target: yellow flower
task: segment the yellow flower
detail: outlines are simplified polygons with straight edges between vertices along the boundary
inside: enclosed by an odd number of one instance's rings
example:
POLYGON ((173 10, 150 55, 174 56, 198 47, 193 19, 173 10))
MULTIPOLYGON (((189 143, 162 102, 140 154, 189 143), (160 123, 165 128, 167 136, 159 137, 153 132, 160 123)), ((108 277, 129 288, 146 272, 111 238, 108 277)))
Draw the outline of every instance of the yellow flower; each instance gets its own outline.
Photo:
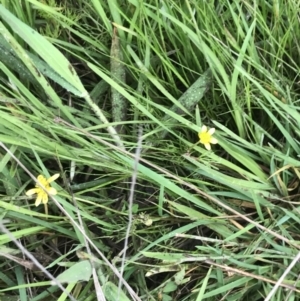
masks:
POLYGON ((215 133, 215 128, 210 128, 209 131, 205 125, 203 125, 201 129, 201 131, 198 135, 200 140, 200 143, 204 144, 205 148, 208 150, 212 149, 210 144, 217 144, 218 142, 219 141, 211 136, 215 133))
POLYGON ((54 175, 48 179, 46 179, 43 175, 39 175, 37 179, 38 180, 38 184, 36 184, 36 188, 31 189, 26 192, 26 196, 31 196, 37 193, 37 197, 35 203, 36 206, 40 205, 41 203, 46 204, 48 203, 48 194, 52 195, 56 195, 58 190, 54 189, 56 188, 50 187, 50 183, 54 181, 61 175, 57 174, 54 175), (42 188, 44 186, 45 190, 42 188))

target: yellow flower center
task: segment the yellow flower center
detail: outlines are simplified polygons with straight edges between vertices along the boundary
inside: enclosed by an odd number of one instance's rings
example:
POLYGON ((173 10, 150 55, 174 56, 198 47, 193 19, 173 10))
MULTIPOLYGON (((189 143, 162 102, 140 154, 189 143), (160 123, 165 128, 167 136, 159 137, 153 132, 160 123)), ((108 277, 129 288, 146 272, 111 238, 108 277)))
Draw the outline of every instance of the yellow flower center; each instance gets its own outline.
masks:
MULTIPOLYGON (((38 181, 41 185, 45 187, 46 190, 49 190, 50 186, 50 184, 46 178, 44 176, 40 175, 39 175, 37 179, 38 179, 38 181)), ((37 183, 36 186, 36 187, 41 189, 43 191, 37 183)))
POLYGON ((59 176, 59 174, 54 175, 48 179, 46 179, 43 175, 39 175, 37 179, 38 183, 37 182, 35 188, 31 189, 26 192, 26 195, 29 196, 36 194, 37 196, 35 204, 37 206, 42 202, 43 204, 47 204, 48 200, 48 194, 52 195, 56 195, 57 193, 56 189, 50 186, 50 183, 56 180, 59 176), (39 186, 41 185, 42 187, 39 186), (46 191, 43 190, 45 189, 46 191))
POLYGON ((210 143, 211 139, 211 135, 207 132, 202 132, 204 133, 200 133, 200 142, 204 144, 210 143))

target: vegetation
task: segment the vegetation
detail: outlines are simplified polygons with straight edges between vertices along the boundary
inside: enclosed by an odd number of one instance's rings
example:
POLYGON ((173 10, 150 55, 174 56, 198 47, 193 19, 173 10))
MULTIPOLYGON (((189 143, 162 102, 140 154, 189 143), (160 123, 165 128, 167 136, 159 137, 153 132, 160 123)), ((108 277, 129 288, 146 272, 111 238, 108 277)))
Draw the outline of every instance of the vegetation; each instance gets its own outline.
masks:
POLYGON ((156 0, 141 1, 95 0, 0 0, 0 104, 1 108, 0 129, 0 301, 92 300, 125 301, 275 300, 300 300, 299 266, 300 250, 299 226, 300 222, 299 199, 300 168, 299 56, 300 48, 299 1, 269 0, 202 1, 156 0))

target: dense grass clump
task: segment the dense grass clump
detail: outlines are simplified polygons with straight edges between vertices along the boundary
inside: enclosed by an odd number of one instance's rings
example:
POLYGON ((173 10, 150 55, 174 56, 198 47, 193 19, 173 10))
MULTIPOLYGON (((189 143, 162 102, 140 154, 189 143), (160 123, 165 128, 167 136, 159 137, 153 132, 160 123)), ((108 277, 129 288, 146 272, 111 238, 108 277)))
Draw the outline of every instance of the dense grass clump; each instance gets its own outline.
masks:
POLYGON ((300 8, 298 1, 201 1, 151 0, 147 1, 61 0, 0 0, 0 150, 0 301, 96 300, 121 301, 193 301, 300 300, 299 266, 300 182, 299 44, 300 38, 299 18, 300 8))

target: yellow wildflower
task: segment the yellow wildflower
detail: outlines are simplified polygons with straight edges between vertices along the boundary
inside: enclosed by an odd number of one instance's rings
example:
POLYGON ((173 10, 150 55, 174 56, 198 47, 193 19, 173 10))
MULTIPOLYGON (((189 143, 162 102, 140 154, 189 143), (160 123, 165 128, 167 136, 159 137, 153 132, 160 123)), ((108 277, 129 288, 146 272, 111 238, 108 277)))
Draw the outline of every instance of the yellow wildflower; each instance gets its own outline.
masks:
POLYGON ((41 203, 46 204, 48 203, 48 194, 52 195, 56 195, 58 191, 54 188, 50 186, 50 183, 54 181, 61 175, 57 174, 56 174, 54 175, 48 179, 46 179, 43 175, 39 175, 37 179, 38 180, 38 184, 36 184, 36 188, 31 189, 26 192, 26 196, 31 196, 37 193, 37 197, 35 203, 36 206, 40 205, 41 203), (43 186, 45 190, 42 188, 43 186))
POLYGON ((218 140, 212 137, 215 131, 215 128, 210 128, 209 131, 205 125, 203 125, 201 129, 201 133, 200 131, 198 134, 200 141, 200 143, 204 144, 205 148, 208 150, 212 149, 210 144, 214 144, 218 143, 218 140))

